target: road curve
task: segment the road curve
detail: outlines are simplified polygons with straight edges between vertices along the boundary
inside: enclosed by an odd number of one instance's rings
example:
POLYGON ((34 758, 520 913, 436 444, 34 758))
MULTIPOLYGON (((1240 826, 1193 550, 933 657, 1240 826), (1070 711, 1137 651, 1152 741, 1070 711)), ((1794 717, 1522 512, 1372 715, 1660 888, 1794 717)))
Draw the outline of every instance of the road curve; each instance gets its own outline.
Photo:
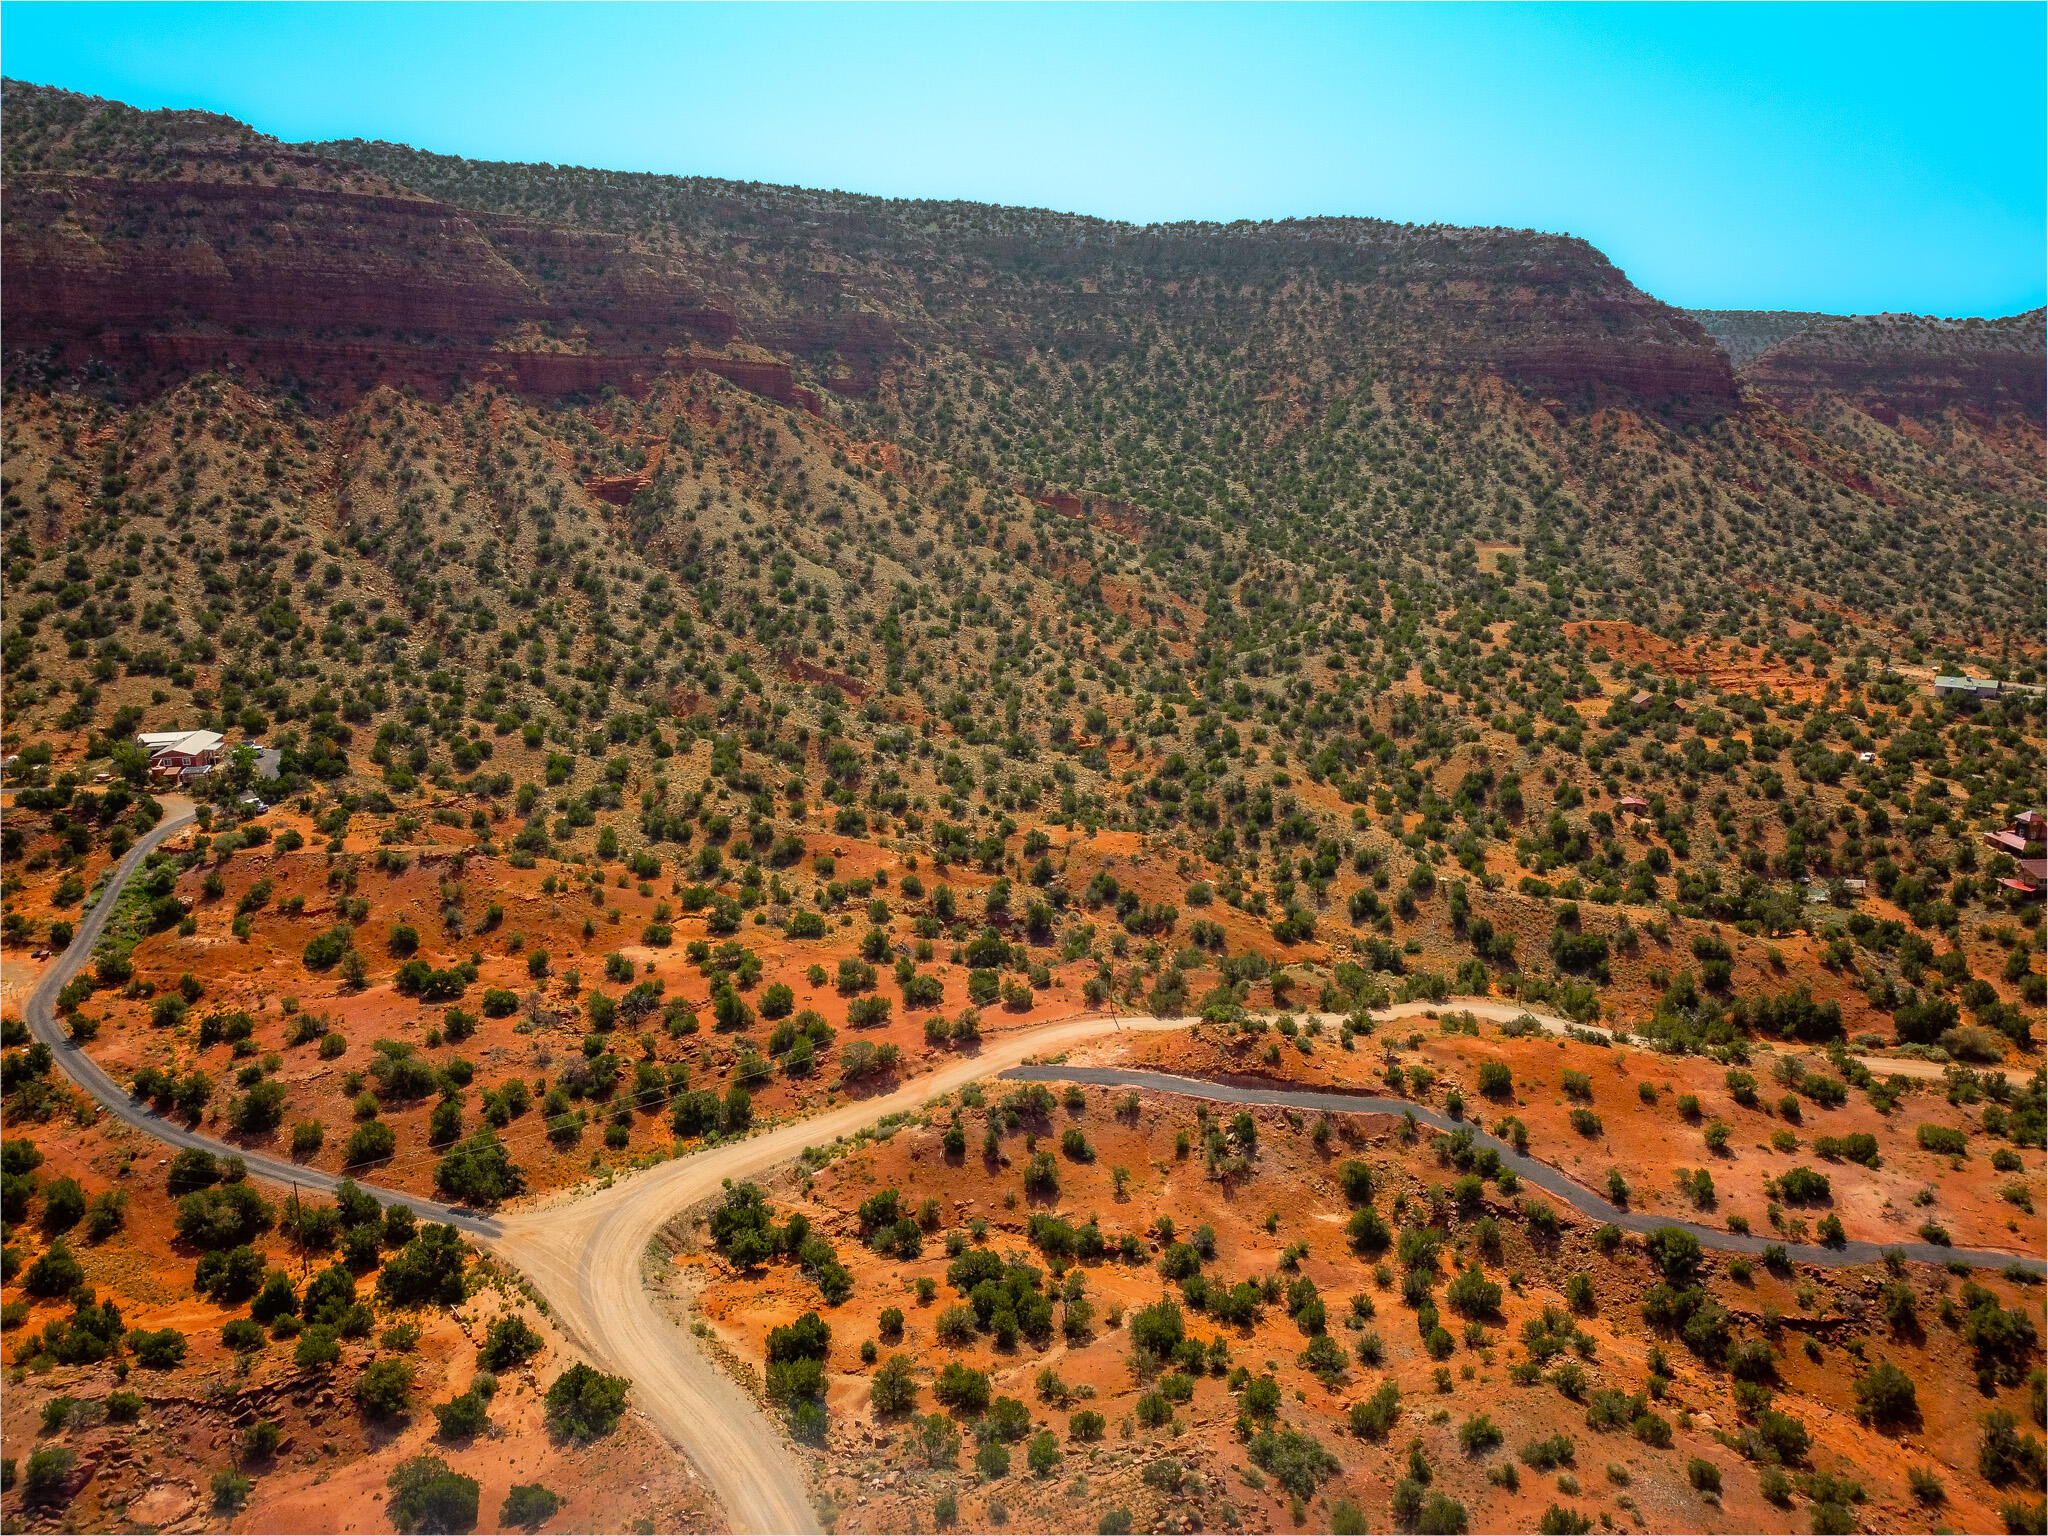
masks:
POLYGON ((759 1177, 795 1159, 803 1149, 854 1133, 887 1115, 917 1109, 932 1098, 1045 1053, 1103 1034, 1183 1028, 1188 1020, 1121 1022, 1094 1017, 1047 1024, 990 1040, 980 1048, 883 1094, 628 1175, 594 1194, 571 1191, 541 1206, 504 1216, 493 1250, 525 1271, 550 1304, 551 1314, 590 1355, 633 1379, 633 1403, 692 1461, 718 1494, 733 1531, 810 1532, 819 1528, 800 1466, 778 1429, 657 1307, 643 1276, 643 1261, 655 1233, 679 1211, 719 1196, 725 1181, 759 1177))
MULTIPOLYGON (((279 1185, 331 1194, 341 1177, 205 1136, 162 1116, 132 1096, 63 1031, 55 1016, 55 1000, 65 985, 85 967, 117 905, 122 890, 152 851, 193 823, 196 815, 190 801, 168 796, 162 798, 167 815, 128 851, 106 878, 98 902, 79 922, 70 946, 53 963, 24 1002, 24 1017, 33 1035, 49 1047, 58 1067, 116 1118, 169 1145, 242 1157, 251 1176, 279 1185)), ((489 1240, 497 1235, 498 1223, 472 1212, 358 1181, 359 1185, 385 1203, 409 1205, 422 1219, 451 1224, 473 1236, 489 1240)))
MULTIPOLYGON (((1122 1068, 1021 1067, 1022 1062, 1098 1036, 1186 1028, 1192 1019, 1122 1021, 1096 1016, 1049 1023, 1001 1036, 894 1090, 621 1177, 598 1190, 574 1189, 496 1219, 371 1185, 362 1188, 477 1237, 530 1276, 558 1321, 594 1359, 633 1380, 633 1402, 652 1424, 691 1459, 719 1497, 734 1531, 815 1531, 818 1527, 801 1468, 776 1427, 656 1307, 643 1272, 650 1241, 675 1213, 717 1196, 726 1181, 762 1176, 819 1146, 988 1075, 1146 1087, 1228 1103, 1268 1103, 1339 1112, 1404 1113, 1448 1130, 1457 1123, 1427 1106, 1341 1093, 1249 1088, 1122 1068)), ((195 819, 190 803, 167 796, 167 817, 129 851, 107 878, 100 899, 24 1004, 27 1023, 67 1074, 119 1119, 170 1145, 242 1156, 255 1178, 331 1193, 339 1177, 224 1143, 168 1121, 131 1097, 64 1034, 54 1017, 55 996, 86 964, 126 884, 150 853, 195 819)), ((1643 1232, 1668 1223, 1625 1211, 1474 1127, 1475 1139, 1495 1147, 1520 1177, 1598 1219, 1643 1232)), ((1378 1012, 1383 1022, 1459 1009, 1502 1022, 1526 1014, 1551 1034, 1575 1028, 1566 1021, 1500 1002, 1459 998, 1448 1003, 1409 1003, 1378 1012)), ((2040 1259, 1914 1243, 1893 1245, 1910 1258, 2044 1269, 2040 1259)), ((1799 1247, 1790 1252, 1808 1263, 1842 1265, 1881 1259, 1887 1247, 1854 1242, 1840 1249, 1799 1247)), ((1711 1248, 1760 1254, 1765 1240, 1681 1223, 1711 1248)), ((1932 1063, 1865 1058, 1871 1069, 1939 1075, 1932 1063)))
MULTIPOLYGON (((1006 1079, 1138 1088, 1236 1105, 1269 1105, 1332 1113, 1413 1114, 1417 1120, 1443 1130, 1469 1129, 1476 1144, 1492 1147, 1519 1178, 1554 1195, 1594 1219, 1639 1233, 1676 1225, 1695 1235, 1704 1248, 1758 1256, 1771 1244, 1770 1240, 1620 1208, 1548 1164, 1523 1154, 1475 1124, 1411 1101, 1358 1094, 1234 1085, 1122 1067, 1017 1066, 999 1074, 1006 1079)), ((2003 1268, 2016 1263, 2039 1275, 2048 1271, 2042 1259, 1994 1250, 1963 1249, 1921 1242, 1877 1243, 1850 1241, 1841 1246, 1783 1245, 1790 1259, 1834 1268, 1879 1261, 1894 1250, 1909 1259, 1939 1264, 1958 1259, 1981 1268, 2003 1268)))

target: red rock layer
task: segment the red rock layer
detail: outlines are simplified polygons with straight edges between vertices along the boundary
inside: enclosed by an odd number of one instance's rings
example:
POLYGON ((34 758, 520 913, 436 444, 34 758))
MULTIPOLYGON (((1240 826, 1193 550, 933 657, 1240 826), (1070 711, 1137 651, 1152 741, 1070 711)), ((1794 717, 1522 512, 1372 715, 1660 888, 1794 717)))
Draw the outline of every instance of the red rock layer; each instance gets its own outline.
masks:
POLYGON ((1854 316, 1813 324, 1762 354, 1743 371, 1744 382, 1781 408, 1798 409, 1826 392, 1844 396, 1876 418, 1893 423, 1900 416, 1927 417, 1953 409, 1984 420, 2019 414, 2039 423, 2048 415, 2048 368, 2044 368, 2044 312, 2040 310, 1995 321, 1947 321, 1914 316, 1854 316))

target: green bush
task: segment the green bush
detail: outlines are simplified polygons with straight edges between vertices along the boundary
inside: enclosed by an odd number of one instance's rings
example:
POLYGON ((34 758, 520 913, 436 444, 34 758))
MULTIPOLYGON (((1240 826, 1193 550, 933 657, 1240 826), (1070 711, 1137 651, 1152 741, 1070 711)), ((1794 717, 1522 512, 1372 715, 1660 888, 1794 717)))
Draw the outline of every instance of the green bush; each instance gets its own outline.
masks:
POLYGON ((615 1429, 623 1413, 629 1385, 627 1378, 605 1375, 580 1361, 559 1374, 545 1395, 547 1425, 554 1434, 582 1444, 601 1437, 615 1429))
POLYGON ((1953 1127, 1930 1124, 1920 1124, 1916 1130, 1916 1140, 1921 1149, 1944 1155, 1964 1155, 1967 1150, 1967 1142, 1964 1132, 1953 1127))
POLYGON ((244 1506, 254 1486, 251 1480, 232 1468, 221 1468, 213 1474, 210 1487, 213 1508, 217 1513, 230 1514, 237 1512, 244 1506))
POLYGON ((139 1364, 150 1370, 172 1370, 184 1361, 188 1350, 188 1342, 184 1334, 175 1328, 167 1327, 157 1330, 132 1330, 125 1341, 139 1364))
POLYGON ((1827 1176, 1803 1166, 1797 1166, 1780 1175, 1777 1182, 1780 1197, 1788 1203, 1799 1204, 1824 1202, 1831 1198, 1831 1183, 1827 1176))
POLYGON ((1855 1394, 1859 1415, 1880 1425, 1912 1419, 1918 1412, 1916 1392, 1912 1378, 1895 1364, 1880 1359, 1855 1384, 1855 1394))
POLYGON ((969 1416, 977 1415, 987 1408, 991 1393, 988 1375, 956 1361, 950 1361, 942 1369, 934 1384, 934 1396, 941 1403, 969 1416))
POLYGON ((23 1497, 27 1504, 45 1507, 55 1506, 65 1500, 67 1482, 76 1462, 76 1455, 68 1446, 42 1446, 29 1455, 22 1477, 23 1497))
POLYGON ((478 1516, 479 1484, 475 1479, 456 1473, 439 1456, 419 1455, 404 1461, 387 1476, 387 1487, 392 1491, 387 1511, 395 1529, 401 1532, 431 1532, 464 1533, 474 1529, 478 1516))
POLYGON ((409 1411, 413 1386, 413 1371, 409 1363, 396 1359, 382 1359, 371 1362, 357 1379, 353 1389, 357 1402, 364 1412, 374 1418, 391 1419, 401 1417, 409 1411))
POLYGON ((1400 1394, 1397 1386, 1391 1379, 1382 1382, 1373 1396, 1350 1405, 1347 1418, 1352 1432, 1360 1437, 1375 1440, 1384 1440, 1399 1419, 1400 1394))
POLYGON ((1320 1484, 1340 1470, 1340 1463, 1319 1441, 1290 1427, 1262 1429, 1246 1446, 1248 1458, 1295 1497, 1305 1501, 1313 1496, 1320 1484))
POLYGON ((1458 1437, 1461 1448, 1469 1455, 1482 1454, 1500 1445, 1504 1438, 1504 1434, 1488 1415, 1481 1414, 1468 1417, 1459 1427, 1458 1437))
POLYGON ((502 1504, 497 1522, 502 1526, 533 1531, 553 1517, 561 1506, 561 1498, 542 1485, 531 1483, 512 1486, 502 1504))
POLYGON ((433 1410, 441 1438, 449 1440, 469 1440, 482 1433, 489 1425, 488 1408, 483 1398, 473 1389, 455 1397, 445 1404, 434 1405, 433 1410))
POLYGON ((914 1374, 914 1363, 908 1355, 894 1354, 877 1371, 870 1384, 870 1401, 876 1412, 882 1416, 914 1410, 920 1388, 914 1374))
POLYGON ((42 1297, 66 1296, 84 1282, 84 1269, 62 1240, 57 1240, 23 1273, 22 1286, 29 1294, 42 1297))
POLYGON ((466 1140, 451 1148, 436 1166, 435 1178, 437 1190, 460 1204, 491 1207, 524 1191, 525 1183, 522 1170, 513 1164, 503 1142, 487 1127, 480 1127, 466 1140))
POLYGON ((236 1183, 190 1193, 180 1200, 175 1223, 179 1237, 204 1250, 224 1249, 246 1244, 274 1223, 274 1209, 248 1183, 236 1183))
POLYGON ((485 1340, 477 1352, 478 1365, 496 1372, 502 1372, 516 1368, 542 1349, 544 1341, 518 1314, 507 1313, 492 1319, 487 1328, 485 1340))

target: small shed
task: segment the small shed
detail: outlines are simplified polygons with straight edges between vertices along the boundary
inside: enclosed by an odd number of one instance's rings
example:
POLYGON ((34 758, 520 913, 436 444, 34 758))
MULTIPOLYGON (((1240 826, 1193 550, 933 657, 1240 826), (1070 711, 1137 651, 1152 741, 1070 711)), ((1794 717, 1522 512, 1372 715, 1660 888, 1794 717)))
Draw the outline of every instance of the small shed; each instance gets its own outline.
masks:
POLYGON ((1646 799, 1633 796, 1625 796, 1618 801, 1618 807, 1624 815, 1648 815, 1650 807, 1646 799))
POLYGON ((2023 857, 2028 847, 2027 839, 2012 831, 2000 830, 1984 834, 1984 843, 1995 850, 2011 854, 2016 857, 2023 857))
POLYGON ((1628 699, 1631 708, 1639 710, 1649 707, 1654 701, 1654 697, 1649 691, 1639 690, 1628 699))

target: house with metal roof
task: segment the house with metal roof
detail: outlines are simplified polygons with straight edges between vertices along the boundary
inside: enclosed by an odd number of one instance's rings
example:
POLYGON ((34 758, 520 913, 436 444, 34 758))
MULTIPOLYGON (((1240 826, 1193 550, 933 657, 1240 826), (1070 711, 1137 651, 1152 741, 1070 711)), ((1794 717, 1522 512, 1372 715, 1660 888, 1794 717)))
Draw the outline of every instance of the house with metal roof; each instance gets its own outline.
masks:
POLYGON ((219 761, 224 747, 224 736, 208 729, 181 731, 139 733, 136 742, 148 753, 151 770, 169 772, 208 767, 219 761))
POLYGON ((1942 698, 1963 697, 1981 699, 1996 699, 2001 695, 2002 685, 1997 679, 1942 675, 1935 678, 1933 688, 1936 696, 1942 698))

